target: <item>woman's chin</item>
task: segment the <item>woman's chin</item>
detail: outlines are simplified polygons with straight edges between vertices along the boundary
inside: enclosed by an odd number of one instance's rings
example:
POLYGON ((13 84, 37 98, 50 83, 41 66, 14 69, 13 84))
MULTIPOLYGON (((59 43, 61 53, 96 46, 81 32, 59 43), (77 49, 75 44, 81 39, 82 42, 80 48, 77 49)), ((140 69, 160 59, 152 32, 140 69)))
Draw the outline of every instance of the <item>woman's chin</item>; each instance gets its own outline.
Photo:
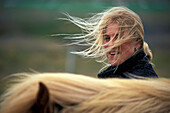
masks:
POLYGON ((117 66, 119 63, 117 61, 113 60, 108 62, 113 66, 117 66))

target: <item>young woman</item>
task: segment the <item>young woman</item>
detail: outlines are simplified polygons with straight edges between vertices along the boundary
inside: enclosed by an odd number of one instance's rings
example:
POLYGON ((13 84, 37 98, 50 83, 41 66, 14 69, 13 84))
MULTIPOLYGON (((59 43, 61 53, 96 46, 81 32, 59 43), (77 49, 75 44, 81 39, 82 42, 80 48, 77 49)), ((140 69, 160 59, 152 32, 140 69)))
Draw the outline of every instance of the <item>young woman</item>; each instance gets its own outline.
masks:
POLYGON ((88 48, 82 51, 73 53, 78 54, 91 58, 98 58, 98 61, 103 63, 106 64, 107 69, 106 69, 102 72, 98 74, 98 78, 108 78, 112 77, 125 78, 129 78, 158 77, 153 68, 150 62, 151 62, 152 58, 152 54, 149 48, 147 43, 144 40, 144 31, 142 23, 140 18, 136 13, 125 7, 113 7, 101 13, 99 13, 95 15, 88 19, 83 19, 66 15, 68 16, 67 20, 68 20, 80 27, 84 32, 80 35, 71 35, 71 39, 75 40, 75 44, 83 45, 87 45, 89 47, 88 48))

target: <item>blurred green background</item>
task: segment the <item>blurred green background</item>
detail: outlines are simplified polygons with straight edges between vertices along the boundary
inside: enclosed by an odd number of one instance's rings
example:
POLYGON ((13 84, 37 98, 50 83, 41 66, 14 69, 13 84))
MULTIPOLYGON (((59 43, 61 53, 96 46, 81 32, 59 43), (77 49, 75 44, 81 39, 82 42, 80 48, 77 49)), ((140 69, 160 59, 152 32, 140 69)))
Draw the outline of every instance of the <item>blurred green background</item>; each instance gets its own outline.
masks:
POLYGON ((142 20, 144 25, 145 33, 145 39, 148 43, 153 53, 153 58, 154 68, 158 75, 162 77, 170 78, 170 49, 169 51, 170 43, 170 1, 168 0, 0 0, 0 80, 1 78, 0 87, 0 94, 4 88, 5 81, 2 78, 5 76, 15 73, 26 72, 30 72, 33 70, 40 72, 69 72, 83 74, 95 77, 99 71, 102 67, 102 64, 96 63, 94 59, 87 59, 77 56, 69 54, 69 51, 82 49, 75 46, 74 47, 64 45, 70 42, 61 38, 63 37, 55 37, 49 36, 55 34, 80 33, 81 31, 78 27, 68 22, 57 19, 64 17, 63 12, 68 12, 70 15, 85 18, 90 17, 93 13, 97 13, 114 6, 125 6, 129 8, 138 13, 142 20))

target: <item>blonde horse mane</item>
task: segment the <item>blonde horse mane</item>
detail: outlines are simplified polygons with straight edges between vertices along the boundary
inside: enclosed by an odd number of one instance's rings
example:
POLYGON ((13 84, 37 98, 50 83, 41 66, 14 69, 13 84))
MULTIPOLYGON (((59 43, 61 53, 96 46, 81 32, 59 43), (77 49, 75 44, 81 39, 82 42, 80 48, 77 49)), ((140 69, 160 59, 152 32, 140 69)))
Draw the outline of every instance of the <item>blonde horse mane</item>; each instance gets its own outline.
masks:
POLYGON ((63 113, 111 113, 115 112, 120 113, 124 112, 129 113, 138 112, 142 113, 151 112, 155 113, 170 112, 170 80, 165 78, 141 80, 137 79, 115 79, 117 78, 111 79, 98 79, 81 75, 72 74, 66 73, 39 73, 35 74, 29 74, 15 75, 17 78, 17 83, 12 85, 1 98, 3 98, 1 105, 0 113, 29 113, 30 108, 35 103, 36 97, 38 90, 38 86, 39 82, 44 83, 47 87, 49 91, 50 95, 50 103, 57 103, 63 107, 63 113))

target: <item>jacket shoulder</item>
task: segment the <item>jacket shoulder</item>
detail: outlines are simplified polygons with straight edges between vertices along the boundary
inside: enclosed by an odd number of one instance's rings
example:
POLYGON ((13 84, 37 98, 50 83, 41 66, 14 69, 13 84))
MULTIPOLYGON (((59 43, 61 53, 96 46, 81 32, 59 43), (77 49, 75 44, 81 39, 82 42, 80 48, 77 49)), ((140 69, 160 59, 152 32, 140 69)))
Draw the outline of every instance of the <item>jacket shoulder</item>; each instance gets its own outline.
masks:
POLYGON ((151 77, 158 78, 158 77, 151 64, 149 63, 145 63, 143 64, 139 64, 135 66, 134 67, 133 69, 128 72, 135 74, 134 75, 145 77, 151 77))

